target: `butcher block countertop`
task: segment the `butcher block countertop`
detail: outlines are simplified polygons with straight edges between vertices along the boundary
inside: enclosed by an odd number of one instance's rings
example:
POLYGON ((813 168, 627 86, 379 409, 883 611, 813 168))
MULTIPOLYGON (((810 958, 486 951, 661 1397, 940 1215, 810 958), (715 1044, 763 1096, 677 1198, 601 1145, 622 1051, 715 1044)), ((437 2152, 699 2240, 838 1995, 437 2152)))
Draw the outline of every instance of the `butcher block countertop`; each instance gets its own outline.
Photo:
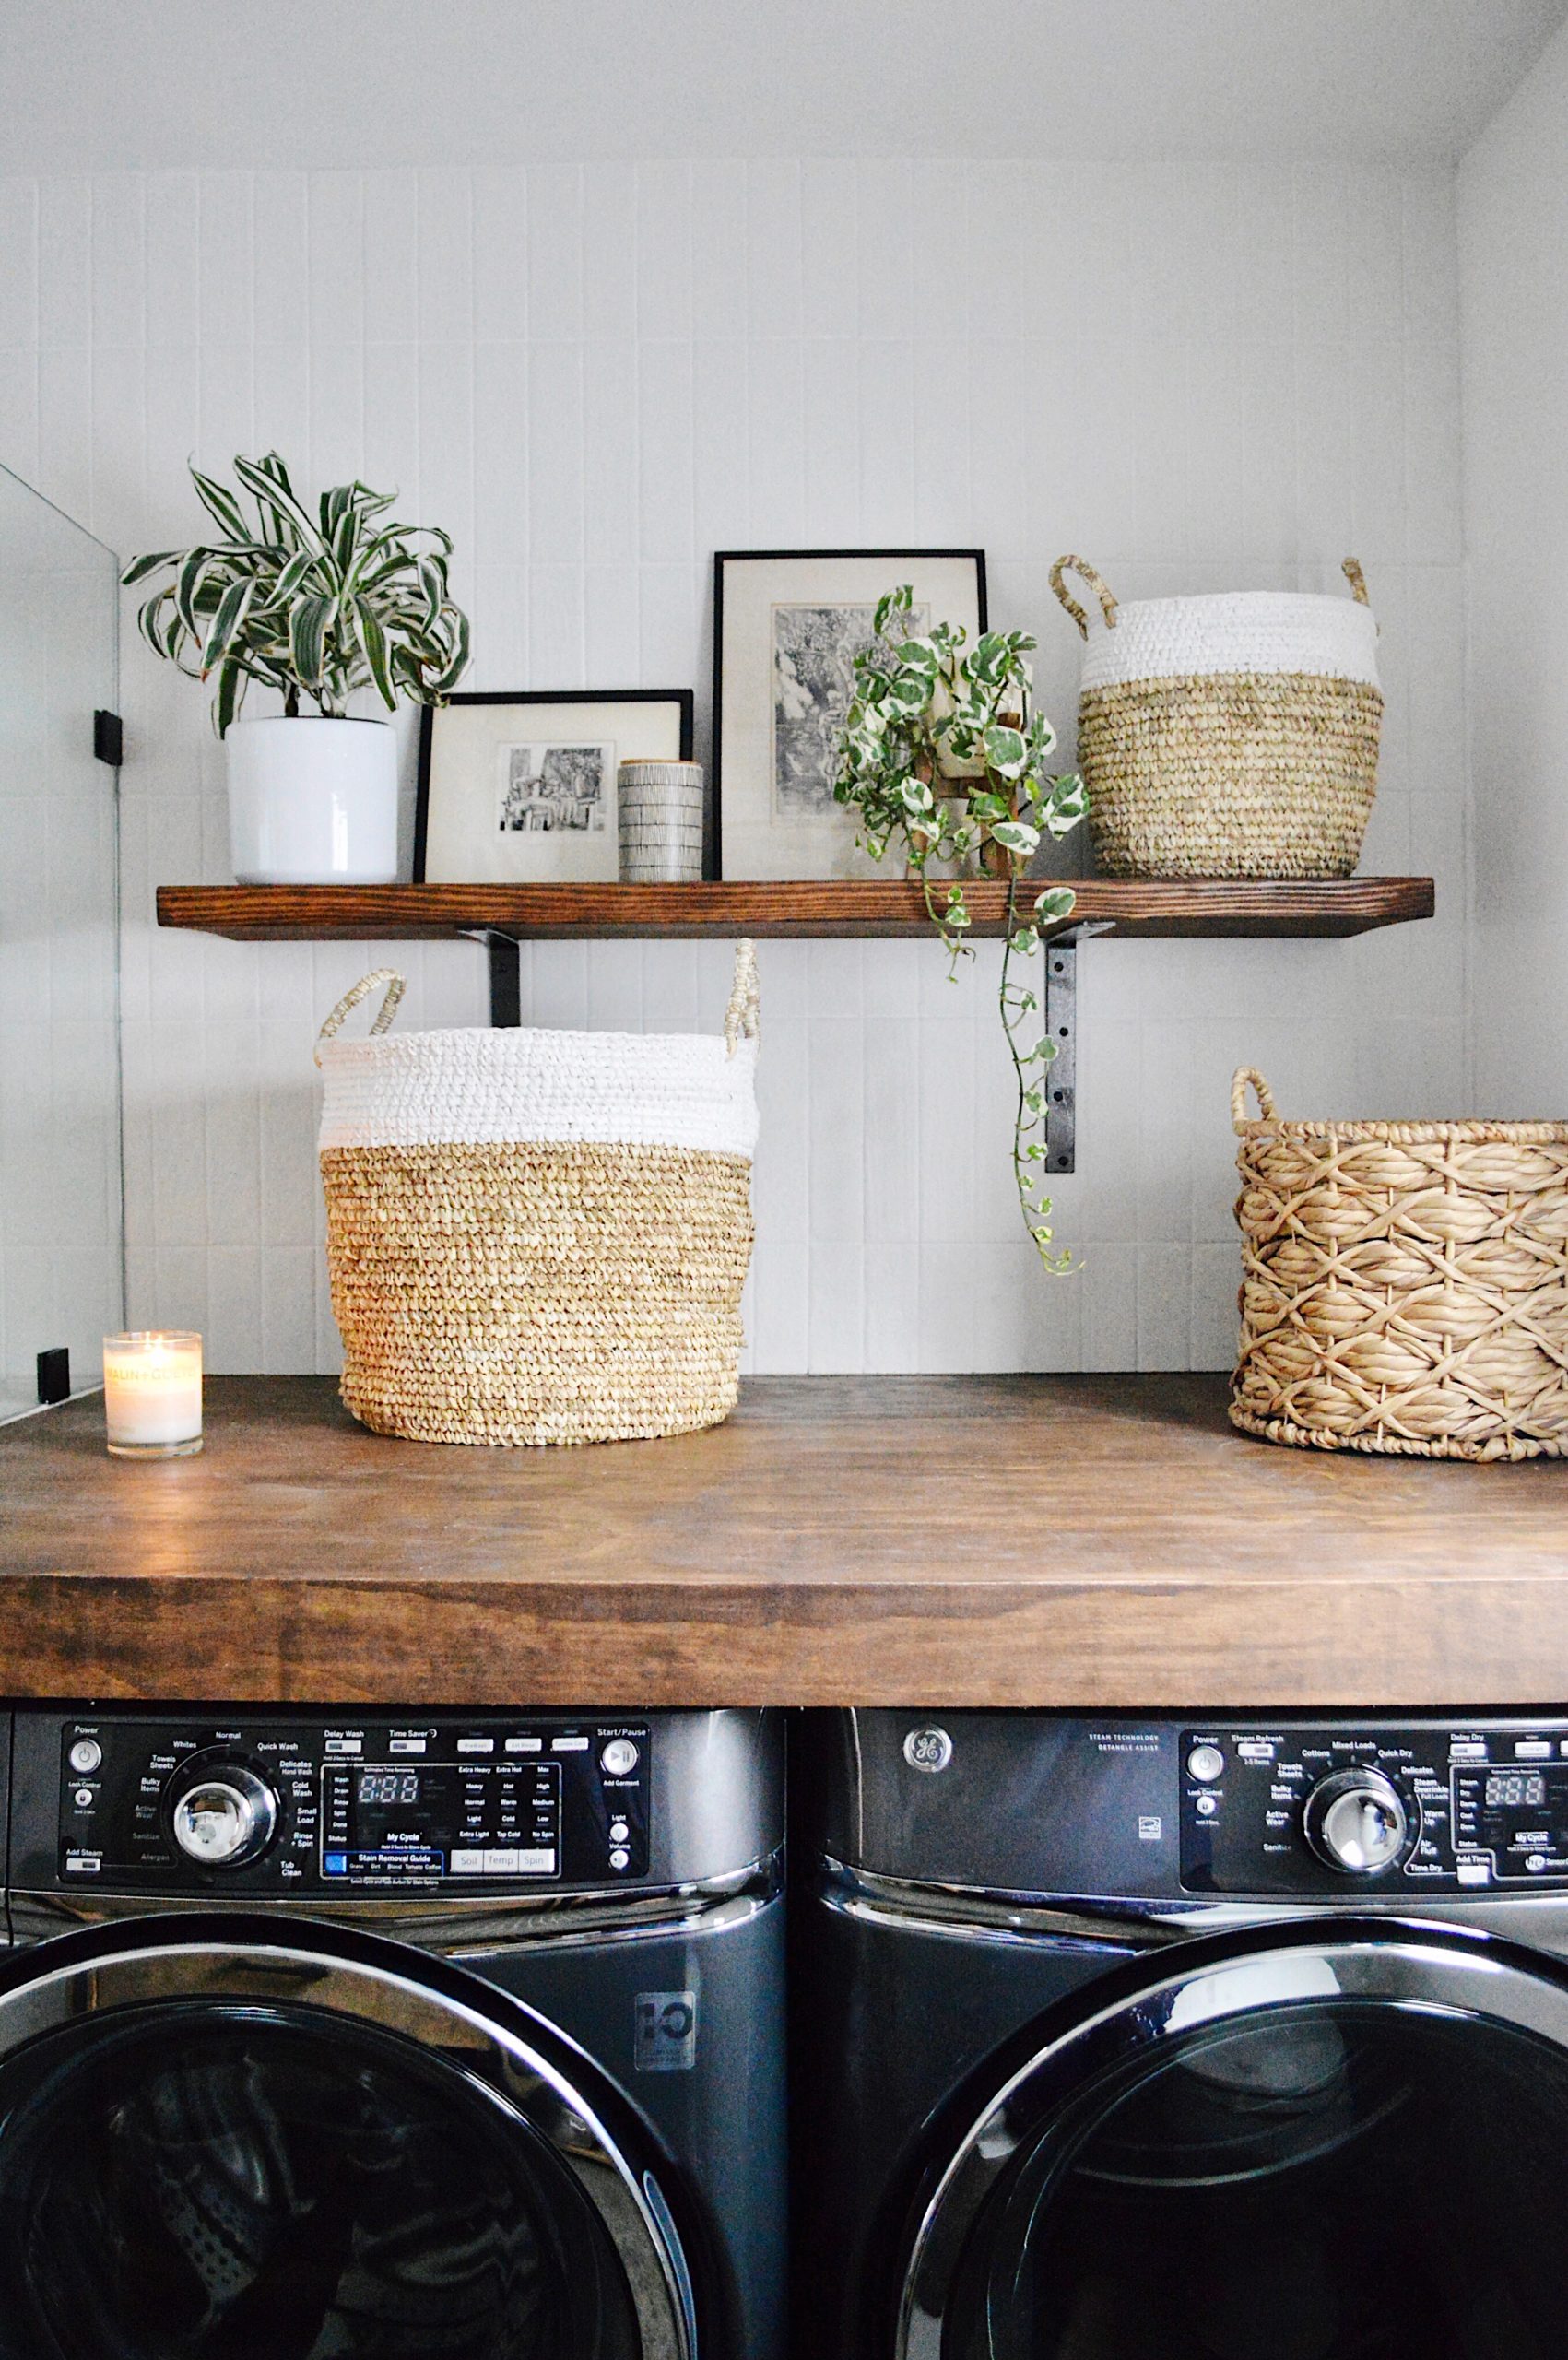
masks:
POLYGON ((206 1452, 195 1459, 137 1465, 107 1457, 98 1396, 0 1429, 0 1693, 24 1697, 400 1704, 1059 1705, 1120 1707, 1560 1704, 1568 1693, 1568 1461, 1486 1468, 1314 1455, 1256 1443, 1231 1431, 1216 1377, 759 1378, 726 1426, 674 1441, 549 1451, 445 1448, 374 1437, 347 1416, 329 1379, 209 1379, 206 1452))

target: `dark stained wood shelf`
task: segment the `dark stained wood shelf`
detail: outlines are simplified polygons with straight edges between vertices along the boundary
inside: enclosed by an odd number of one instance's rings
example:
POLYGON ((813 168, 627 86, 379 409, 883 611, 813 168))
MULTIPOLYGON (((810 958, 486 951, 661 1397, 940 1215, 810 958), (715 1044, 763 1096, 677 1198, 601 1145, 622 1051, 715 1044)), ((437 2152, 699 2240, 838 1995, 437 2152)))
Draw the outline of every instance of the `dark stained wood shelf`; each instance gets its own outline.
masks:
POLYGON ((1229 1428, 1218 1377, 759 1378, 727 1425, 674 1441, 549 1451, 442 1447, 376 1438, 352 1422, 326 1378, 209 1379, 204 1456, 147 1465, 109 1460, 96 1396, 0 1429, 0 1690, 14 1697, 425 1704, 1008 1705, 1185 1709, 1536 1705, 1568 1693, 1568 1460, 1485 1466, 1325 1456, 1246 1440, 1229 1428))
MULTIPOLYGON (((236 940, 436 938, 489 932, 521 939, 726 937, 904 938, 930 930, 919 890, 901 879, 802 883, 723 882, 666 886, 613 884, 163 887, 158 891, 159 925, 216 933, 236 940)), ((1370 877, 1342 880, 1073 879, 1078 898, 1070 926, 1109 926, 1126 937, 1341 937, 1433 915, 1434 888, 1431 878, 1370 877)), ((965 887, 976 936, 999 936, 1006 912, 1006 885, 986 879, 965 887)))

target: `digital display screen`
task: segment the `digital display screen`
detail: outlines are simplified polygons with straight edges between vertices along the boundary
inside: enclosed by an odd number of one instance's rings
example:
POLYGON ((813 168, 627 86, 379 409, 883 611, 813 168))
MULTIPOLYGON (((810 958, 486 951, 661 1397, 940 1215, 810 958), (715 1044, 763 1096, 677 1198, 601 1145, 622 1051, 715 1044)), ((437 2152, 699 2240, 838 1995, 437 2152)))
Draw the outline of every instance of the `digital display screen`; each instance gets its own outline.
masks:
POLYGON ((420 1791, 420 1775, 418 1771, 398 1769, 360 1771, 358 1777, 357 1800, 360 1805, 407 1806, 419 1801, 420 1791))
POLYGON ((1487 1774, 1484 1793, 1484 1808, 1489 1809, 1522 1809, 1534 1811, 1544 1808, 1547 1801, 1546 1779, 1542 1772, 1504 1771, 1487 1774))

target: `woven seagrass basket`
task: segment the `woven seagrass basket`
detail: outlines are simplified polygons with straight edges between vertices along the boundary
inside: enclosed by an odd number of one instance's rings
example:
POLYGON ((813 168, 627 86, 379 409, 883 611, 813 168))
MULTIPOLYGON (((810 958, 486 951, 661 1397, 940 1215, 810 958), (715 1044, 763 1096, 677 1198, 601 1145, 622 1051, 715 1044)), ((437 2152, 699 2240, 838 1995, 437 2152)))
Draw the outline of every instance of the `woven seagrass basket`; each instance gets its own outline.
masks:
POLYGON ((325 1080, 320 1145, 333 1305, 344 1343, 343 1400, 371 1430, 432 1442, 502 1445, 572 1444, 678 1434, 722 1422, 737 1398, 742 1292, 753 1240, 749 1180, 756 1133, 757 972, 751 944, 739 943, 724 1037, 601 1034, 523 1029, 442 1031, 383 1038, 404 987, 390 969, 364 977, 327 1017, 316 1052, 325 1080), (369 1040, 333 1039, 352 1007, 382 984, 388 989, 369 1040))
POLYGON ((1243 1236, 1242 1331, 1230 1416, 1240 1429, 1271 1440, 1327 1449, 1488 1460, 1568 1454, 1568 1122, 1282 1122, 1263 1077, 1244 1068, 1235 1074, 1232 1103, 1242 1188, 1236 1210, 1243 1236), (1256 1091, 1262 1119, 1247 1119, 1247 1087, 1256 1091))
POLYGON ((1070 555, 1052 568, 1051 584, 1085 640, 1079 723, 1079 761, 1088 791, 1088 821, 1098 868, 1118 877, 1342 878, 1354 873, 1375 790, 1382 703, 1375 657, 1377 631, 1359 562, 1343 562, 1355 601, 1306 593, 1245 593, 1118 603, 1092 566, 1070 555), (1088 612, 1066 585, 1069 570, 1091 588, 1098 607, 1088 612))

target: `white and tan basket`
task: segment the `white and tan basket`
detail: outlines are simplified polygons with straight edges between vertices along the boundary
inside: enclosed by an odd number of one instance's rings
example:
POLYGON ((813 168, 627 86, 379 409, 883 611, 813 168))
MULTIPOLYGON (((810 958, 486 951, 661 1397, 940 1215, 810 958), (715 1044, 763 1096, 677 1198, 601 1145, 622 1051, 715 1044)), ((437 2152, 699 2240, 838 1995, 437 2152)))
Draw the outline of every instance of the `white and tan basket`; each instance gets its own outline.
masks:
POLYGON ((1240 1353, 1232 1388, 1232 1422, 1269 1440, 1328 1449, 1484 1460, 1568 1455, 1568 1122, 1285 1122, 1262 1076, 1245 1068, 1234 1075, 1232 1103, 1242 1191, 1235 1209, 1244 1241, 1240 1353), (1259 1117, 1246 1115, 1247 1089, 1256 1091, 1259 1117))
POLYGON ((326 1082, 320 1136, 333 1304, 344 1343, 343 1400, 373 1431, 444 1443, 540 1445, 657 1437, 720 1422, 737 1398, 741 1293, 751 1253, 749 1174, 756 1136, 757 971, 751 944, 739 943, 724 1036, 650 1036, 513 1029, 438 1031, 384 1038, 404 986, 391 969, 364 977, 326 1018, 316 1054, 326 1082), (353 1006, 383 984, 387 993, 368 1040, 334 1038, 353 1006))
POLYGON ((1051 585, 1086 640, 1079 705, 1079 761, 1088 791, 1088 819, 1097 866, 1107 875, 1302 879, 1350 877, 1355 870, 1375 790, 1382 703, 1376 662, 1377 630, 1358 561, 1343 562, 1355 599, 1304 593, 1243 593, 1118 603, 1091 565, 1067 555, 1052 568, 1051 585), (1075 572, 1095 596, 1088 610, 1067 586, 1067 573, 1075 572))

